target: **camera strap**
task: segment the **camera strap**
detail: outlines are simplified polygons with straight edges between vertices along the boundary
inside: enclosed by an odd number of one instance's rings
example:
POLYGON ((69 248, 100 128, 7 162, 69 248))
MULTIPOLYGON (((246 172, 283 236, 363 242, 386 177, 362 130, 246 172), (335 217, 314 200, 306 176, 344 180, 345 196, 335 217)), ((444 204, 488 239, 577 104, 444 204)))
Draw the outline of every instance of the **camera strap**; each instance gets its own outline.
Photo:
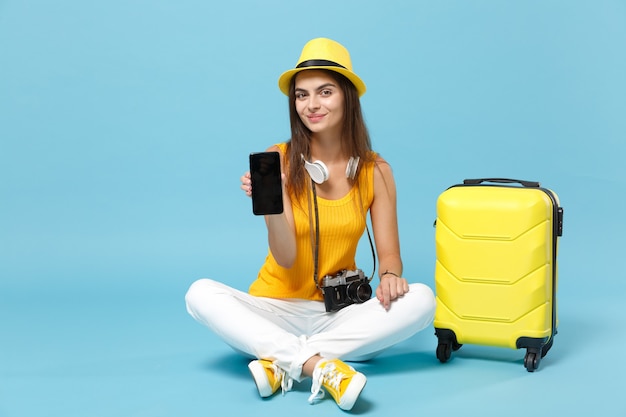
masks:
POLYGON ((365 226, 372 255, 373 261, 373 269, 371 274, 367 282, 371 282, 375 273, 376 269, 376 257, 373 243, 367 222, 367 217, 365 212, 363 209, 363 205, 361 195, 360 188, 357 183, 357 191, 359 199, 358 204, 365 223, 365 226))
MULTIPOLYGON (((310 227, 310 233, 312 246, 314 269, 314 281, 318 289, 323 290, 319 285, 319 236, 319 214, 317 200, 316 185, 312 179, 311 181, 311 193, 308 193, 308 203, 309 213, 311 213, 312 204, 313 206, 314 216, 309 215, 310 227), (311 202, 311 194, 313 197, 313 205, 311 202)), ((357 203, 364 219, 366 231, 370 246, 373 260, 373 269, 372 273, 368 279, 368 282, 371 282, 375 273, 376 267, 376 257, 373 243, 367 222, 367 218, 363 206, 359 185, 357 184, 358 201, 357 203)))
POLYGON ((311 211, 311 195, 309 192, 308 197, 309 212, 310 230, 311 237, 313 256, 314 275, 313 277, 317 288, 321 290, 318 281, 319 281, 318 277, 319 249, 319 216, 316 191, 316 186, 313 179, 311 179, 311 186, 313 198, 315 224, 313 226, 313 217, 310 215, 311 211))

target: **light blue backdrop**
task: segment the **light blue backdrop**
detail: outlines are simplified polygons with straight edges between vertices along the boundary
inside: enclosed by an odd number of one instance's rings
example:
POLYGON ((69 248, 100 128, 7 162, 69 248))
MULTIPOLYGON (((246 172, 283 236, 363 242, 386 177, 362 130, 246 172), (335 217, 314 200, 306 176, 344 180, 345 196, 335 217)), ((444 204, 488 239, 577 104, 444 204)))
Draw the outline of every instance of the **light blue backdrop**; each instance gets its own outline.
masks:
MULTIPOLYGON (((89 356, 134 351, 139 358, 152 338, 138 338, 137 328, 159 339, 159 349, 179 351, 183 365, 186 353, 204 354, 198 342, 202 330, 184 316, 183 294, 193 279, 209 276, 245 290, 267 253, 263 220, 252 215, 250 202, 239 189, 239 177, 247 168, 247 154, 288 138, 287 100, 277 89, 278 74, 294 65, 305 41, 322 35, 340 41, 351 50, 354 68, 369 86, 362 102, 375 148, 392 163, 398 184, 400 225, 406 277, 432 285, 434 200, 445 188, 469 177, 494 176, 537 180, 558 193, 565 208, 565 231, 561 242, 559 302, 562 326, 582 340, 600 322, 608 344, 623 344, 624 315, 624 253, 626 185, 626 1, 355 1, 154 1, 0 0, 0 343, 6 378, 0 373, 0 416, 10 416, 30 401, 22 389, 31 386, 31 392, 47 392, 50 375, 82 375, 73 359, 90 363, 89 356), (111 329, 125 322, 123 335, 111 329)), ((591 379, 602 380, 614 371, 612 349, 602 354, 604 365, 591 379)), ((87 394, 75 398, 76 416, 98 402, 87 394)), ((362 244, 358 261, 367 272, 372 267, 368 246, 362 244)), ((142 409, 127 398, 111 415, 142 409)), ((73 415, 58 402, 57 412, 73 415)), ((177 374, 175 363, 165 371, 177 374)))

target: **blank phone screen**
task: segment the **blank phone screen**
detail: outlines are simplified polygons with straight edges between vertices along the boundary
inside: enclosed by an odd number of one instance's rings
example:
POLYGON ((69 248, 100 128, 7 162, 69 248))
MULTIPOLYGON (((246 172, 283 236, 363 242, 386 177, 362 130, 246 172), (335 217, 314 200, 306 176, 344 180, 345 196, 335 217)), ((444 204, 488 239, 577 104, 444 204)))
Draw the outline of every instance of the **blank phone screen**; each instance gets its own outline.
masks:
POLYGON ((283 212, 282 186, 281 181, 280 157, 278 152, 261 152, 250 154, 250 171, 252 183, 252 196, 253 212, 255 215, 278 214, 283 212))

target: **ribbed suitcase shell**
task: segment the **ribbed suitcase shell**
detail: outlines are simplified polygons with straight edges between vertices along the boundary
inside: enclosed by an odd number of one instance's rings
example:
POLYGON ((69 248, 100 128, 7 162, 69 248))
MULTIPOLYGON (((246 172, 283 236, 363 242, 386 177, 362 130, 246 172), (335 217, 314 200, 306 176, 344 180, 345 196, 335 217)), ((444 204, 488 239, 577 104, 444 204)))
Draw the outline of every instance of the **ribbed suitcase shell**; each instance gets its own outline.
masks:
POLYGON ((436 354, 443 363, 449 358, 450 347, 454 350, 464 343, 513 348, 528 348, 536 354, 525 360, 526 369, 533 371, 552 344, 552 339, 556 331, 556 242, 562 226, 562 213, 557 196, 552 191, 535 186, 526 187, 478 182, 450 187, 440 195, 437 202, 435 283, 437 306, 434 323, 440 343, 436 354), (451 345, 441 347, 442 341, 451 345))

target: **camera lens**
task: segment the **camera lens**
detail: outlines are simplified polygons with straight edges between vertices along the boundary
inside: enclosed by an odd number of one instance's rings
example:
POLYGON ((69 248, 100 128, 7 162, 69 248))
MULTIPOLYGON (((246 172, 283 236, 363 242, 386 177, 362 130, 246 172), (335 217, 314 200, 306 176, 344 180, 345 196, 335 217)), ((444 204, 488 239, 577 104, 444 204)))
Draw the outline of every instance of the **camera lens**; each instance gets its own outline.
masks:
POLYGON ((370 299, 372 295, 372 289, 369 283, 365 282, 354 282, 349 284, 347 288, 347 295, 349 299, 356 303, 362 303, 370 299))

